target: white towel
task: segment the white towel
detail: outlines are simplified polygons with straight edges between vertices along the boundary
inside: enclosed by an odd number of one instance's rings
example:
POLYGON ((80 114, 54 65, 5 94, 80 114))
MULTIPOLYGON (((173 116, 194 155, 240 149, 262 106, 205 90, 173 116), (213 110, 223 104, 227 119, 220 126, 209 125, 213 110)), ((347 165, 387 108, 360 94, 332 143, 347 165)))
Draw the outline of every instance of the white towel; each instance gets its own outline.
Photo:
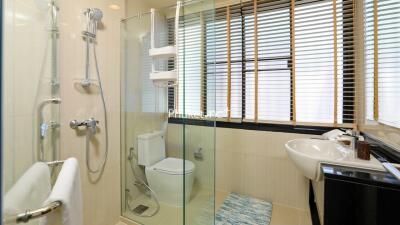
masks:
POLYGON ((41 225, 83 225, 82 198, 80 176, 78 161, 74 158, 68 158, 64 163, 49 197, 45 202, 45 205, 55 201, 61 201, 62 205, 60 209, 49 214, 41 219, 41 225))
MULTIPOLYGON (((28 209, 36 209, 42 207, 43 203, 49 195, 51 190, 51 180, 50 171, 48 165, 42 162, 38 162, 33 165, 25 172, 5 195, 4 204, 4 212, 6 216, 12 216, 24 212, 28 209)), ((38 224, 38 221, 30 221, 28 225, 38 224)))

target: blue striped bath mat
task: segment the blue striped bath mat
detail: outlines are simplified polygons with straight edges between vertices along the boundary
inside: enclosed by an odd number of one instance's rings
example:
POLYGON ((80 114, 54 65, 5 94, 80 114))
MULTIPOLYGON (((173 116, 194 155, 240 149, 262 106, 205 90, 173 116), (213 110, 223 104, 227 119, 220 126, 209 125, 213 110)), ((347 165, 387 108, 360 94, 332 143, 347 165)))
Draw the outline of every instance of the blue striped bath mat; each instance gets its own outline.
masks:
POLYGON ((272 203, 264 201, 235 193, 231 193, 226 199, 216 214, 216 225, 269 225, 271 220, 272 212, 272 203))

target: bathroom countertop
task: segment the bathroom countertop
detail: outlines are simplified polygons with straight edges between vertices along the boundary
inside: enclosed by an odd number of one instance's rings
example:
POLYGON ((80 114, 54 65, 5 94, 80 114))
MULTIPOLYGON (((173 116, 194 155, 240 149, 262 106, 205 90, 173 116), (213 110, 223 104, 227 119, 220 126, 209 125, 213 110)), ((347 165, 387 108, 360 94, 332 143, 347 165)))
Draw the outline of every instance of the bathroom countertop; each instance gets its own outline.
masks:
POLYGON ((354 182, 360 183, 368 185, 372 185, 381 187, 392 188, 400 190, 400 180, 398 180, 388 172, 377 171, 361 169, 357 168, 352 168, 343 166, 324 164, 322 164, 321 167, 325 178, 354 182))

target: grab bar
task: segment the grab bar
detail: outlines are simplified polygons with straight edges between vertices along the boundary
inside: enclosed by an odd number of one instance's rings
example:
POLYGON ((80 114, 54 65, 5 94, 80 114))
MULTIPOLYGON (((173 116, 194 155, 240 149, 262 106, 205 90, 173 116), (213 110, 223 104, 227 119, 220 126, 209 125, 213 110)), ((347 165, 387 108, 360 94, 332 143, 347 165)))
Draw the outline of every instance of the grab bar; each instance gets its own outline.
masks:
POLYGON ((62 206, 62 202, 58 201, 55 201, 46 206, 43 207, 35 210, 26 210, 26 212, 25 213, 21 213, 14 217, 10 217, 5 219, 4 222, 4 224, 26 223, 33 219, 39 218, 47 214, 52 212, 62 206))

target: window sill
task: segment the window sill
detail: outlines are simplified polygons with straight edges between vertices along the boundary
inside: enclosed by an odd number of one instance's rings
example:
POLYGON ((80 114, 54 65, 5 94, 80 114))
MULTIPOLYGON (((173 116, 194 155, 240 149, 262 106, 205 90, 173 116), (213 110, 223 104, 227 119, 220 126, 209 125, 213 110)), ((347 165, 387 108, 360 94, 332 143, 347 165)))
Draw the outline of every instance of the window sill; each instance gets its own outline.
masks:
POLYGON ((272 123, 267 123, 265 122, 261 123, 257 123, 249 121, 243 121, 235 120, 229 121, 225 119, 213 119, 215 120, 198 119, 176 118, 170 117, 168 121, 171 124, 180 124, 198 126, 204 126, 221 128, 240 129, 248 130, 265 131, 273 132, 294 133, 302 134, 321 135, 324 133, 336 128, 351 128, 351 126, 347 124, 340 125, 335 127, 332 125, 315 125, 296 124, 272 123))

